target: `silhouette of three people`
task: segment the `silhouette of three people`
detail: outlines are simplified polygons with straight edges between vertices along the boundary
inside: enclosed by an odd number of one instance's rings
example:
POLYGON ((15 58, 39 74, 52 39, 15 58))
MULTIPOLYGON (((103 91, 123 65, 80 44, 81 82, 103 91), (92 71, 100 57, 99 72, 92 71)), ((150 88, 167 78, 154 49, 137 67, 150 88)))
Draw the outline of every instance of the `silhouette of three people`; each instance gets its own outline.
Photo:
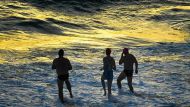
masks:
MULTIPOLYGON (((63 93, 63 86, 64 82, 65 82, 71 98, 73 98, 72 90, 71 89, 71 85, 69 79, 69 70, 72 70, 72 66, 68 58, 63 57, 64 55, 64 50, 62 49, 60 49, 58 53, 59 57, 53 60, 52 69, 56 69, 57 77, 57 82, 59 95, 59 99, 63 102, 64 102, 63 93)), ((128 48, 124 48, 119 61, 119 65, 124 64, 124 69, 119 75, 117 79, 117 85, 120 90, 122 88, 121 81, 127 77, 128 85, 131 92, 134 93, 134 90, 132 84, 133 73, 134 71, 133 66, 135 63, 135 72, 137 75, 138 71, 138 63, 134 55, 130 54, 128 48)), ((111 94, 111 90, 113 78, 113 70, 116 70, 116 66, 115 61, 113 57, 111 57, 111 50, 110 48, 106 48, 106 52, 105 50, 106 55, 103 59, 103 73, 101 77, 101 81, 104 92, 104 96, 107 96, 105 84, 105 80, 107 80, 108 92, 108 99, 111 94)))

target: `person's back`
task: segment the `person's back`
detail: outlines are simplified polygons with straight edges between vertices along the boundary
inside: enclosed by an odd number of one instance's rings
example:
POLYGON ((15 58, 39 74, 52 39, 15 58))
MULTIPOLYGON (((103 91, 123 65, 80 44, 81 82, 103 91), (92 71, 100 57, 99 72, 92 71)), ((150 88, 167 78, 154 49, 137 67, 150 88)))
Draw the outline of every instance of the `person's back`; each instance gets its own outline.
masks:
POLYGON ((115 69, 115 64, 114 66, 115 62, 113 58, 114 57, 109 56, 107 56, 103 58, 103 63, 104 67, 103 65, 104 71, 106 71, 109 70, 107 71, 114 69, 115 69))
POLYGON ((129 70, 133 70, 133 64, 136 63, 136 58, 131 54, 127 54, 123 57, 122 61, 123 60, 124 65, 124 69, 129 70))
POLYGON ((64 52, 61 48, 58 53, 59 57, 54 59, 53 61, 52 68, 52 69, 56 69, 57 75, 57 81, 58 87, 59 97, 62 102, 63 102, 63 84, 65 81, 68 91, 69 89, 71 99, 73 97, 72 93, 71 86, 69 79, 69 73, 68 71, 72 69, 72 67, 70 61, 68 59, 63 57, 64 53, 64 52))
POLYGON ((52 67, 54 70, 55 68, 58 76, 68 74, 69 72, 67 71, 72 70, 72 67, 69 60, 68 59, 63 57, 59 57, 59 58, 54 59, 52 67))

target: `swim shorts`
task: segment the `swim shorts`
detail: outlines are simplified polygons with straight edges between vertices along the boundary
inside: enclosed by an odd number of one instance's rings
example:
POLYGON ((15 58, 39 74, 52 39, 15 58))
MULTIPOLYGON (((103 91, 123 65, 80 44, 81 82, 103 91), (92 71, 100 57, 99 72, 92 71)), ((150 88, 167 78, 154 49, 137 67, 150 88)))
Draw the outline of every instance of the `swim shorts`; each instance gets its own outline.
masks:
POLYGON ((133 74, 133 70, 126 70, 125 68, 124 72, 126 75, 127 76, 131 76, 132 78, 133 74))
POLYGON ((69 74, 64 74, 66 75, 60 75, 59 74, 58 79, 64 81, 69 79, 69 74))
POLYGON ((109 80, 113 80, 113 70, 104 70, 104 71, 103 75, 104 79, 109 80))

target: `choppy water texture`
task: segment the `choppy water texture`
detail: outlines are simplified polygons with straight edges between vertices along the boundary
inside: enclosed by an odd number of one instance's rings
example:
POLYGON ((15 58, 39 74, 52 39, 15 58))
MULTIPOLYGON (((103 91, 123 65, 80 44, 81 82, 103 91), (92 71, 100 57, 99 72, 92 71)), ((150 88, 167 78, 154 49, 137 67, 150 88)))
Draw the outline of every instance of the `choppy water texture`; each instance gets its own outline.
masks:
POLYGON ((29 2, 29 0, 4 0, 0 2, 0 93, 0 106, 16 106, 20 107, 25 106, 59 106, 107 106, 145 106, 190 106, 190 46, 189 42, 190 32, 190 2, 187 0, 172 0, 161 2, 148 1, 124 3, 124 2, 103 4, 97 3, 81 3, 73 1, 56 3, 51 1, 37 1, 33 0, 29 2), (67 103, 61 104, 58 99, 56 81, 56 73, 50 69, 53 58, 57 57, 57 51, 61 48, 65 49, 66 55, 71 61, 73 69, 70 73, 70 78, 74 94, 74 98, 70 100, 68 92, 65 87, 64 93, 67 103), (123 82, 123 88, 122 92, 118 92, 116 81, 117 77, 123 68, 117 64, 123 47, 129 47, 131 53, 137 57, 139 64, 139 75, 134 75, 133 85, 137 94, 133 95, 129 92, 126 79, 123 82), (115 58, 117 65, 117 71, 114 72, 114 78, 112 90, 114 96, 110 99, 104 97, 100 79, 102 71, 98 70, 102 67, 102 59, 104 56, 104 52, 107 47, 113 48, 112 56, 115 58))

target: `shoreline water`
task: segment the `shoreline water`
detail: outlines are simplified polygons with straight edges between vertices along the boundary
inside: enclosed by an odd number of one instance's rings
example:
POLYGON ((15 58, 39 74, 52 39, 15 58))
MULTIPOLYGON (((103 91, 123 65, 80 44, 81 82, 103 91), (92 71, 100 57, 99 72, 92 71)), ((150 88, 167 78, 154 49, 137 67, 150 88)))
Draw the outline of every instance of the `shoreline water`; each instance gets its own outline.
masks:
MULTIPOLYGON (((187 30, 190 23, 186 21, 182 24, 175 25, 178 21, 182 22, 187 19, 190 11, 189 6, 172 4, 160 4, 154 3, 149 5, 141 4, 122 5, 122 3, 114 6, 112 5, 103 7, 95 14, 73 10, 74 9, 69 7, 67 11, 71 11, 72 15, 61 11, 56 12, 51 10, 41 9, 27 3, 15 2, 10 2, 2 5, 2 1, 0 1, 1 6, 0 11, 0 79, 0 106, 62 106, 58 99, 56 81, 56 73, 50 69, 52 61, 57 55, 57 51, 61 48, 65 49, 66 55, 71 61, 74 70, 69 73, 74 94, 74 99, 69 99, 67 90, 64 88, 64 94, 68 102, 65 106, 189 106, 190 90, 189 80, 190 56, 189 32, 187 30), (126 80, 123 81, 124 86, 123 93, 119 94, 116 84, 116 79, 123 68, 117 64, 123 47, 129 47, 131 53, 135 55, 139 62, 139 71, 142 84, 140 84, 137 76, 134 76, 134 88, 139 96, 134 96, 129 93, 126 80), (116 101, 111 101, 102 96, 103 92, 100 79, 102 73, 99 69, 102 65, 102 59, 104 55, 104 50, 108 47, 112 48, 113 51, 112 55, 116 61, 118 71, 114 71, 113 92, 113 97, 116 101), (171 16, 169 18, 163 15, 171 16)), ((80 8, 80 5, 75 6, 80 8)))

